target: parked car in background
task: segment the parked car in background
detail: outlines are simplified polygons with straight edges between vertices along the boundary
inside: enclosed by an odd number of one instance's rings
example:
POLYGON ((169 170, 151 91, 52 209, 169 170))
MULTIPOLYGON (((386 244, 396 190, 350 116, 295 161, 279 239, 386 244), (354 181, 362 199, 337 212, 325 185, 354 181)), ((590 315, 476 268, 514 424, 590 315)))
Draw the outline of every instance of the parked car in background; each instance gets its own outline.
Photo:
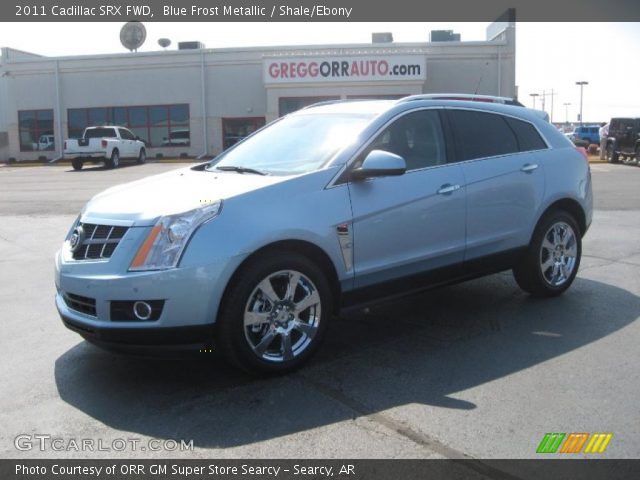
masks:
POLYGON ((177 129, 169 131, 169 137, 163 138, 162 145, 165 146, 185 146, 190 144, 190 129, 177 129))
POLYGON ((232 363, 251 372, 284 373, 301 365, 315 353, 330 322, 339 309, 510 269, 521 288, 537 297, 561 295, 573 282, 581 263, 581 241, 592 220, 592 188, 588 159, 550 124, 528 108, 492 103, 428 99, 418 95, 395 101, 337 101, 308 107, 274 121, 209 162, 111 188, 90 200, 71 228, 55 260, 56 306, 65 325, 91 342, 109 348, 188 345, 196 349, 213 344, 232 363))
POLYGON ((589 144, 600 144, 599 126, 578 126, 571 132, 566 136, 574 142, 581 140, 585 141, 589 144))
POLYGON ((74 170, 81 170, 85 162, 104 162, 110 168, 118 168, 121 159, 134 159, 141 164, 146 162, 146 145, 128 129, 118 126, 101 126, 99 127, 87 127, 84 131, 81 139, 67 139, 64 144, 64 158, 71 159, 74 170))
POLYGON ((33 149, 35 150, 44 151, 49 150, 53 150, 55 146, 55 138, 53 134, 44 134, 39 136, 38 142, 33 144, 33 149))
POLYGON ((612 163, 617 163, 622 156, 623 159, 630 158, 634 158, 640 162, 640 118, 612 118, 609 127, 609 133, 607 141, 607 160, 612 163))

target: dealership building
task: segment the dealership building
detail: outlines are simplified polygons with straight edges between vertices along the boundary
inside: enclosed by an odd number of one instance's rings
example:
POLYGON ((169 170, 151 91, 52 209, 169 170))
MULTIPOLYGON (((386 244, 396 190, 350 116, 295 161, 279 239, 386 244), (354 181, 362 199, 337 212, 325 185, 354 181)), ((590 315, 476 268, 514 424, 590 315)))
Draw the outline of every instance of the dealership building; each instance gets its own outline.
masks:
POLYGON ((471 93, 516 97, 515 74, 515 22, 498 21, 488 25, 485 41, 463 41, 449 32, 432 32, 429 42, 417 43, 396 43, 390 34, 373 34, 371 44, 208 49, 197 42, 186 42, 181 49, 139 53, 80 56, 46 57, 5 47, 0 51, 0 161, 51 160, 59 159, 65 138, 80 136, 85 126, 111 124, 127 126, 147 144, 148 156, 190 156, 215 155, 268 122, 315 102, 338 99, 382 98, 389 99, 420 93, 471 93))

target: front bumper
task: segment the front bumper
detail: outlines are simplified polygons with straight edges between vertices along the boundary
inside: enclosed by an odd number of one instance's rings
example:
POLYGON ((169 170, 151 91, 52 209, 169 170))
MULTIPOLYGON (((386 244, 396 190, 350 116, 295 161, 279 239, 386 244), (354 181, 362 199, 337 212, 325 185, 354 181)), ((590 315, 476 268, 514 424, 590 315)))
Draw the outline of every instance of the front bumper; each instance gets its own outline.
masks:
POLYGON ((130 228, 111 258, 107 261, 72 261, 65 252, 65 247, 57 253, 55 262, 56 306, 65 326, 78 333, 91 342, 107 346, 112 345, 134 346, 211 345, 213 328, 221 299, 229 279, 243 258, 234 257, 203 265, 148 272, 128 272, 128 265, 141 239, 145 238, 149 228, 130 228), (159 301, 162 305, 161 314, 154 320, 134 320, 120 316, 113 307, 112 302, 159 301), (83 303, 74 303, 70 298, 79 299, 83 303), (91 308, 84 308, 88 302, 91 308))

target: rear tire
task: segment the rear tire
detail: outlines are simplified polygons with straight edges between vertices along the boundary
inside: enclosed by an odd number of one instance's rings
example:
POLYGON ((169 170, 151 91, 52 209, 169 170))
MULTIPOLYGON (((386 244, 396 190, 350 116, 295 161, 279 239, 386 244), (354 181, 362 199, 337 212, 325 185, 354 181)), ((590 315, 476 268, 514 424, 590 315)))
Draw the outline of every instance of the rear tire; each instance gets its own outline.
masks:
POLYGON ((241 268, 225 294, 215 328, 215 343, 229 362, 242 369, 254 374, 283 374, 296 369, 310 359, 320 345, 333 311, 332 291, 322 270, 308 258, 295 252, 277 251, 257 259, 241 268))
POLYGON ((118 167, 120 163, 120 159, 118 150, 114 149, 110 158, 107 164, 108 167, 112 169, 118 168, 118 167))
POLYGON ((618 163, 619 161, 619 156, 617 152, 615 151, 614 144, 610 142, 607 146, 607 159, 609 163, 618 163))
POLYGON ((141 148, 139 154, 137 161, 138 164, 142 164, 146 163, 146 152, 144 148, 141 148))
POLYGON ((579 268, 581 256, 581 233, 576 221, 571 215, 563 210, 556 210, 548 213, 538 222, 527 251, 519 263, 513 270, 514 277, 519 286, 525 291, 536 297, 549 297, 559 295, 569 288, 574 280, 579 268))
POLYGON ((72 166, 74 170, 78 171, 82 169, 83 167, 83 161, 80 159, 79 159, 75 158, 77 159, 72 159, 72 166))

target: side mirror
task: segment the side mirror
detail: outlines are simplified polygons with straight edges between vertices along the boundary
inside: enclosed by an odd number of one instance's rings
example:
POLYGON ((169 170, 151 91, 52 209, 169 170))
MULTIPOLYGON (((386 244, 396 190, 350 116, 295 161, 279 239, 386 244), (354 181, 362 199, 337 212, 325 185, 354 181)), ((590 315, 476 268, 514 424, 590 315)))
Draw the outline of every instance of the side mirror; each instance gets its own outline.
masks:
POLYGON ((405 159, 398 155, 382 150, 372 150, 364 160, 361 167, 354 169, 351 173, 351 178, 356 181, 374 177, 397 176, 404 174, 406 171, 406 163, 405 159))

